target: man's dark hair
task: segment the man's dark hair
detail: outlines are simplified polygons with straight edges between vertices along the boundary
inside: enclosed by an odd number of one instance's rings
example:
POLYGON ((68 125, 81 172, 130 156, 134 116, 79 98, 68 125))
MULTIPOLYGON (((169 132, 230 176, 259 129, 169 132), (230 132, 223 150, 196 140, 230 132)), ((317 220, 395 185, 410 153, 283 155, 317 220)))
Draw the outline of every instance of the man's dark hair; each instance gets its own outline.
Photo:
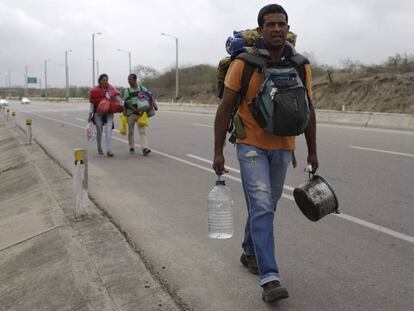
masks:
POLYGON ((137 75, 133 73, 129 74, 129 76, 133 78, 135 80, 137 80, 137 75))
POLYGON ((101 82, 102 79, 105 78, 109 79, 108 75, 104 73, 105 74, 101 74, 98 79, 98 82, 101 82))
POLYGON ((285 11, 283 7, 277 4, 270 4, 265 6, 259 11, 258 18, 258 23, 259 27, 263 27, 264 21, 264 16, 268 14, 275 13, 280 13, 285 15, 286 17, 286 23, 288 23, 288 15, 286 11, 285 11))

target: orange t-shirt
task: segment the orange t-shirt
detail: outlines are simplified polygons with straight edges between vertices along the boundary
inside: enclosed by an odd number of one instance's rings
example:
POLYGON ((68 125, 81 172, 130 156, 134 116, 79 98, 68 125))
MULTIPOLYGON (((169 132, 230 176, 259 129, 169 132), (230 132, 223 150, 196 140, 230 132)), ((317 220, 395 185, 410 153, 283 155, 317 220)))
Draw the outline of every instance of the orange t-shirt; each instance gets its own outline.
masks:
MULTIPOLYGON (((241 104, 239 110, 239 115, 243 122, 244 128, 246 135, 245 139, 237 139, 237 143, 249 144, 266 150, 280 149, 291 150, 295 150, 295 136, 280 136, 271 134, 264 131, 256 122, 249 109, 248 105, 258 92, 261 82, 261 73, 255 71, 251 77, 246 95, 241 104)), ((245 62, 239 59, 235 59, 230 65, 225 80, 225 86, 236 92, 240 91, 243 71, 245 62)), ((307 85, 309 98, 312 94, 312 89, 310 83, 311 79, 307 79, 306 83, 307 85)), ((306 76, 309 77, 310 73, 310 67, 305 64, 306 76)))

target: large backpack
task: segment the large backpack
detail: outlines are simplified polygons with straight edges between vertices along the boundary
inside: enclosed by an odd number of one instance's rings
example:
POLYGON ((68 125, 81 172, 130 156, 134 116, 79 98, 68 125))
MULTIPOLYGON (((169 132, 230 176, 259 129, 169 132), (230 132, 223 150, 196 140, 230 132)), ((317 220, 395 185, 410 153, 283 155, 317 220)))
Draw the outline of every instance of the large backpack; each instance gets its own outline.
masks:
MULTIPOLYGON (((218 97, 222 98, 224 90, 224 81, 229 67, 232 61, 237 58, 245 60, 245 64, 242 75, 241 88, 239 92, 238 101, 233 109, 228 130, 230 135, 229 140, 231 143, 235 143, 237 138, 244 138, 243 124, 237 113, 240 105, 247 92, 247 91, 251 77, 254 71, 260 70, 264 63, 259 63, 246 54, 257 54, 257 49, 252 48, 255 44, 256 41, 260 36, 256 29, 246 29, 248 30, 236 31, 233 32, 233 37, 229 37, 226 42, 226 50, 230 55, 220 60, 217 70, 217 85, 218 97)), ((287 36, 287 40, 294 48, 297 36, 293 32, 289 31, 287 36)))
MULTIPOLYGON (((222 99, 224 88, 224 80, 231 62, 240 54, 244 52, 250 52, 249 48, 254 46, 256 41, 260 36, 256 29, 245 29, 247 30, 235 31, 233 32, 233 36, 228 37, 225 44, 226 50, 229 55, 221 59, 218 65, 217 72, 217 85, 218 97, 222 99)), ((296 42, 297 35, 289 30, 287 37, 287 41, 293 46, 295 46, 296 42)))
POLYGON ((305 57, 299 54, 294 55, 284 60, 276 62, 264 57, 248 54, 244 57, 247 57, 250 64, 256 63, 261 69, 262 79, 258 93, 249 105, 250 112, 260 126, 268 133, 281 136, 296 136, 302 134, 306 127, 310 117, 309 100, 305 84, 304 65, 309 63, 305 57))

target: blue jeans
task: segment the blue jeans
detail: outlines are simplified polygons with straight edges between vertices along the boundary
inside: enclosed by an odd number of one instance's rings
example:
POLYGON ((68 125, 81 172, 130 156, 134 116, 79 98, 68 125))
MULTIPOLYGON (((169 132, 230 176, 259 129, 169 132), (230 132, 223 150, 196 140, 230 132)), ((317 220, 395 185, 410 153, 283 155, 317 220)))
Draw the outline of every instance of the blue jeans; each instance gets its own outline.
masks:
POLYGON ((265 150, 251 145, 241 144, 237 144, 237 153, 240 164, 240 169, 243 188, 248 211, 248 215, 242 247, 246 255, 252 255, 256 256, 259 272, 259 276, 260 286, 272 281, 280 279, 279 271, 276 262, 275 253, 274 230, 273 225, 277 203, 281 196, 288 166, 291 160, 291 151, 287 150, 265 150))
POLYGON ((105 126, 102 119, 103 117, 96 114, 94 116, 95 125, 97 130, 97 137, 96 135, 97 146, 98 150, 102 150, 102 135, 104 127, 105 129, 105 136, 107 151, 112 151, 112 128, 114 116, 112 113, 107 113, 106 116, 106 121, 105 126))

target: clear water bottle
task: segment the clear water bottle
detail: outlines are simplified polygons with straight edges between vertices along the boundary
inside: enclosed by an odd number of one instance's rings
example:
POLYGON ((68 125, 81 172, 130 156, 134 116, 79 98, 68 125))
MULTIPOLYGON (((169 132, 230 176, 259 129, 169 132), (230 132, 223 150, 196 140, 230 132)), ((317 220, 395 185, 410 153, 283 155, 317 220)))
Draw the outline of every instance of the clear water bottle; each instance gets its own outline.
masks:
POLYGON ((220 180, 220 176, 214 187, 210 192, 207 198, 208 208, 208 234, 210 238, 219 239, 225 239, 233 237, 233 202, 230 189, 225 185, 225 180, 220 180))

